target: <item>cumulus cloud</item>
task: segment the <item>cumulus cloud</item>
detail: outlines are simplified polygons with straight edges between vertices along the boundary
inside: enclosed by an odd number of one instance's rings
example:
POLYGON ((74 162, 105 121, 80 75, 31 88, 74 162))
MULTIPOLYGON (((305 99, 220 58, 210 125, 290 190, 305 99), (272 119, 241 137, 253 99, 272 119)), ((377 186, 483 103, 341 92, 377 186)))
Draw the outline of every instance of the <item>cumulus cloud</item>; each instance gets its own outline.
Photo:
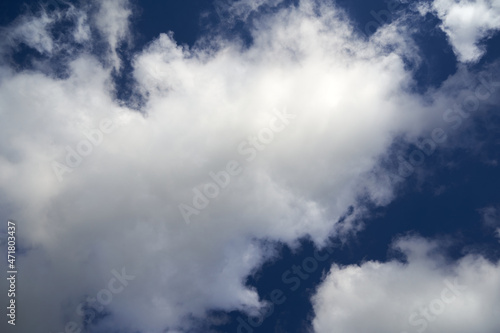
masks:
MULTIPOLYGON (((107 332, 109 327, 132 332, 178 332, 190 328, 190 319, 203 317, 208 309, 249 310, 261 306, 256 292, 244 285, 245 277, 274 253, 273 248, 259 246, 259 238, 294 244, 298 238, 308 236, 321 246, 341 216, 353 206, 353 216, 364 210, 358 201, 359 197, 382 205, 392 200, 395 178, 380 176, 378 161, 397 136, 417 137, 435 116, 437 107, 412 91, 412 75, 403 61, 411 49, 404 26, 387 25, 379 29, 370 39, 359 38, 343 12, 330 5, 308 1, 258 18, 252 30, 253 44, 245 48, 238 42, 211 35, 210 40, 191 48, 177 45, 171 34, 162 34, 135 56, 132 64, 136 91, 148 99, 142 110, 133 110, 114 99, 113 71, 121 67, 116 48, 130 37, 130 6, 125 0, 102 3, 97 10, 74 12, 74 29, 69 32, 84 48, 68 60, 68 76, 63 78, 33 70, 17 71, 4 63, 0 68, 0 196, 2 200, 1 220, 13 217, 19 221, 18 242, 26 252, 19 259, 22 272, 18 277, 23 289, 18 299, 29 319, 17 323, 22 331, 62 330, 67 322, 91 325, 94 332, 107 332), (105 295, 111 279, 123 268, 135 278, 103 308, 94 309, 96 295, 105 295), (93 55, 89 33, 96 29, 105 36, 111 55, 107 62, 93 55), (94 313, 93 320, 81 316, 82 311, 94 313)), ((37 32, 52 42, 32 43, 43 50, 74 47, 52 38, 43 24, 37 32)), ((6 29, 10 33, 20 30, 18 23, 6 29)))
POLYGON ((497 332, 500 322, 497 314, 500 309, 499 289, 500 283, 500 264, 490 262, 479 256, 465 256, 457 262, 450 263, 438 253, 443 252, 438 242, 426 240, 418 237, 407 237, 395 242, 393 248, 406 256, 406 263, 394 260, 383 263, 370 261, 359 265, 340 266, 334 265, 323 283, 318 289, 314 301, 315 318, 313 324, 315 333, 338 331, 347 333, 354 332, 393 332, 397 333, 426 332, 449 332, 458 333, 471 331, 490 333, 497 332))
POLYGON ((432 5, 427 7, 423 12, 427 12, 429 9, 437 14, 442 21, 441 29, 446 33, 455 52, 461 62, 474 62, 479 60, 485 52, 485 47, 481 44, 483 40, 491 36, 500 29, 500 1, 494 0, 434 0, 432 5))

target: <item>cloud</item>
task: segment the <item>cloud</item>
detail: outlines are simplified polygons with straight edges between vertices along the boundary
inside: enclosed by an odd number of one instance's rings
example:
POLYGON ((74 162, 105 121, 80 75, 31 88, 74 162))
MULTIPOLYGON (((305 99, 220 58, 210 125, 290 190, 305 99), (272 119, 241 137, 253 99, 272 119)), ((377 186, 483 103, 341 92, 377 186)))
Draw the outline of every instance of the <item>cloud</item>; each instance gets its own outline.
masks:
MULTIPOLYGON (((293 244, 301 237, 309 236, 320 246, 331 235, 339 218, 352 207, 354 218, 365 212, 358 199, 382 205, 391 201, 396 178, 385 175, 378 161, 397 137, 415 138, 431 125, 436 113, 454 98, 439 98, 439 105, 430 104, 427 97, 413 93, 412 73, 405 65, 405 58, 412 54, 415 47, 398 21, 382 27, 368 40, 357 35, 344 12, 326 3, 313 4, 309 1, 256 18, 251 32, 254 42, 249 46, 214 35, 192 47, 179 46, 170 34, 162 34, 133 57, 134 89, 148 99, 142 110, 132 110, 114 98, 113 71, 120 68, 116 47, 132 36, 130 3, 116 1, 73 11, 72 42, 60 41, 49 35, 45 25, 36 30, 52 42, 33 43, 31 47, 49 51, 59 49, 71 52, 65 79, 37 69, 20 71, 4 62, 0 68, 0 196, 2 200, 1 219, 13 218, 19 222, 18 239, 23 250, 19 302, 31 320, 19 321, 19 329, 26 331, 62 330, 67 322, 82 324, 81 307, 94 312, 93 331, 102 333, 110 327, 126 331, 175 332, 190 329, 194 318, 202 318, 209 309, 250 311, 261 305, 256 292, 244 285, 245 278, 265 260, 275 255, 273 247, 260 247, 260 239, 293 244), (195 196, 214 180, 211 174, 221 174, 235 160, 243 170, 186 224, 179 207, 182 203, 194 207, 195 196), (87 297, 98 296, 121 267, 136 278, 96 315, 87 297), (269 141, 265 130, 276 120, 276 111, 293 115, 293 120, 269 141), (91 34, 96 29, 103 35, 111 54, 104 60, 93 52, 91 34)), ((1 46, 6 54, 21 41, 1 46)), ((17 23, 5 29, 12 34, 20 28, 17 23)), ((56 14, 61 16, 68 9, 60 8, 56 14)))
POLYGON ((472 1, 466 0, 435 0, 429 8, 423 10, 424 14, 429 9, 435 13, 442 21, 441 29, 446 33, 460 62, 476 62, 484 55, 485 49, 482 44, 483 40, 491 36, 500 29, 500 1, 496 0, 476 0, 472 1))
MULTIPOLYGON (((132 42, 132 34, 128 27, 132 14, 131 4, 126 0, 118 0, 102 1, 96 0, 77 6, 61 0, 51 0, 50 2, 39 6, 38 11, 28 7, 27 12, 19 17, 7 27, 1 27, 4 37, 0 43, 0 53, 5 60, 12 56, 23 44, 45 57, 33 62, 36 68, 41 71, 50 63, 50 59, 58 56, 58 61, 65 60, 74 60, 75 53, 82 50, 91 53, 101 52, 100 57, 111 64, 115 69, 120 69, 121 61, 116 51, 125 44, 130 46, 132 42), (67 33, 57 35, 53 33, 63 28, 67 33)), ((66 65, 62 63, 58 65, 66 65)))
POLYGON ((496 236, 500 239, 500 214, 498 206, 489 206, 479 210, 482 216, 483 221, 483 225, 490 229, 495 229, 496 236))
POLYGON ((32 48, 42 54, 49 54, 53 52, 54 44, 49 32, 49 30, 56 19, 56 18, 43 11, 34 16, 34 14, 22 16, 11 25, 10 29, 2 29, 4 36, 1 43, 2 47, 2 51, 4 51, 8 48, 17 46, 21 42, 25 43, 28 47, 32 48))
POLYGON ((98 10, 94 17, 95 25, 102 35, 106 37, 111 53, 111 58, 114 68, 120 68, 120 60, 117 54, 117 50, 122 42, 126 41, 131 42, 129 26, 129 21, 132 14, 129 1, 125 0, 101 1, 95 0, 94 2, 98 9, 98 10))
POLYGON ((497 207, 493 206, 489 206, 480 210, 481 213, 483 218, 483 222, 486 226, 491 227, 495 226, 499 224, 499 216, 497 207))
POLYGON ((283 3, 283 0, 243 0, 239 1, 223 0, 216 0, 213 4, 220 21, 224 24, 232 25, 238 20, 242 21, 246 21, 252 13, 257 12, 264 7, 271 8, 275 7, 283 3))
POLYGON ((315 315, 313 323, 315 333, 338 331, 347 333, 354 332, 429 332, 452 332, 456 333, 476 331, 491 333, 496 332, 500 324, 497 314, 500 309, 499 289, 500 269, 498 263, 492 263, 479 256, 466 256, 456 262, 451 263, 441 256, 442 248, 437 241, 431 241, 416 237, 408 237, 397 240, 392 247, 406 256, 406 263, 394 260, 383 263, 370 261, 359 265, 340 266, 334 265, 313 299, 315 315))

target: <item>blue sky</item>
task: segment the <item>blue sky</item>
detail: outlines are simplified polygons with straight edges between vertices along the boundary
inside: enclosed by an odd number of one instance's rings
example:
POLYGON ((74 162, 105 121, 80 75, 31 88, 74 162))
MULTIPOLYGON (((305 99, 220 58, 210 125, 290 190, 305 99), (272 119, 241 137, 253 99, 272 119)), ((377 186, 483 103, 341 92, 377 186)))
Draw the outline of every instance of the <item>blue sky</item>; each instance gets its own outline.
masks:
POLYGON ((18 304, 16 326, 0 322, 5 332, 226 332, 347 333, 498 332, 500 303, 500 116, 500 0, 367 1, 287 0, 94 1, 4 2, 0 5, 0 213, 2 221, 17 221, 18 304))

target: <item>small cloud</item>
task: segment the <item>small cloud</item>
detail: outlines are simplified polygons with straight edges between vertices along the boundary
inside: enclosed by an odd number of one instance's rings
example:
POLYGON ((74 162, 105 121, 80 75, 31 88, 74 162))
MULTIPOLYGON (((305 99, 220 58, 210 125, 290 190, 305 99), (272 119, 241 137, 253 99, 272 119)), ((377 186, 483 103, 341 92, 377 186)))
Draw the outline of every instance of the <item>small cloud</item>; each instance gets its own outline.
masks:
MULTIPOLYGON (((482 41, 490 37, 500 29, 500 8, 494 1, 480 0, 475 1, 461 0, 435 0, 432 4, 432 10, 442 21, 441 28, 447 35, 456 55, 461 62, 476 62, 485 54, 485 48, 482 41)), ((425 14, 431 10, 428 6, 420 6, 419 10, 421 14, 425 14)))
POLYGON ((496 237, 500 240, 500 205, 495 205, 497 206, 490 206, 480 209, 479 212, 481 213, 483 225, 489 229, 490 230, 494 230, 495 236, 496 237))
POLYGON ((491 206, 480 209, 479 212, 482 214, 483 224, 488 227, 494 227, 499 225, 500 223, 499 214, 499 210, 497 206, 491 206))
POLYGON ((442 185, 440 186, 439 186, 434 190, 434 194, 435 196, 439 196, 445 192, 446 190, 446 186, 442 185))

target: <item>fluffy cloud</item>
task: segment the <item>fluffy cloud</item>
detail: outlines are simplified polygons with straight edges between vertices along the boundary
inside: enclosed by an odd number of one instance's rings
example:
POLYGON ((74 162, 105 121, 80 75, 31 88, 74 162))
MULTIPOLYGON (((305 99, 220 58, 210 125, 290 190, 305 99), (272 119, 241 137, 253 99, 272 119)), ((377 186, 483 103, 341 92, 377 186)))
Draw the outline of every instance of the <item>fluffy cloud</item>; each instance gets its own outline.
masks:
POLYGON ((395 260, 383 263, 370 262, 342 267, 334 265, 314 298, 314 309, 316 316, 313 322, 315 333, 338 331, 347 333, 354 332, 395 332, 399 333, 426 332, 430 333, 437 332, 445 333, 478 332, 493 333, 498 331, 500 320, 497 315, 500 310, 500 264, 490 262, 481 257, 469 255, 452 264, 438 254, 443 251, 437 242, 411 237, 398 240, 394 245, 394 249, 403 253, 406 257, 405 263, 395 260))
MULTIPOLYGON (((163 34, 135 56, 133 64, 136 91, 148 99, 141 111, 133 110, 115 100, 112 73, 121 63, 115 48, 130 37, 128 2, 114 0, 88 11, 72 9, 74 28, 69 32, 76 42, 83 42, 83 51, 72 50, 66 78, 38 71, 17 71, 4 63, 0 68, 0 174, 1 220, 13 217, 19 221, 18 240, 25 252, 19 260, 21 293, 18 298, 28 319, 18 322, 20 331, 62 331, 66 323, 73 321, 79 325, 90 318, 81 316, 86 310, 95 317, 91 323, 95 332, 109 331, 109 327, 126 331, 177 332, 191 327, 189 319, 203 317, 207 309, 246 310, 261 306, 256 292, 244 286, 245 277, 267 258, 274 255, 273 248, 259 246, 259 238, 293 244, 300 237, 308 236, 321 245, 350 206, 362 213, 358 197, 383 205, 392 199, 394 178, 380 176, 378 161, 397 136, 415 137, 431 123, 438 107, 412 92, 412 74, 405 66, 404 58, 411 53, 404 26, 384 26, 367 41, 355 34, 344 13, 330 5, 302 1, 300 5, 257 18, 251 32, 255 42, 249 47, 214 36, 190 49, 177 45, 170 35, 163 34), (121 267, 135 278, 102 309, 95 305, 96 296, 108 294, 121 267), (89 32, 97 30, 105 36, 110 52, 107 61, 93 55, 89 32), (179 206, 188 205, 190 224, 186 224, 179 206)), ((54 39, 42 23, 37 41, 27 45, 43 50, 73 47, 54 39)), ((27 21, 8 27, 6 32, 24 31, 38 21, 27 21)), ((17 33, 20 43, 30 39, 27 34, 17 33)), ((439 108, 446 105, 442 97, 439 108)))
POLYGON ((472 1, 466 0, 436 0, 431 5, 432 9, 443 22, 441 26, 442 30, 447 34, 454 49, 460 61, 465 62, 474 62, 480 59, 485 52, 484 48, 481 44, 482 40, 489 37, 496 31, 500 30, 500 1, 496 0, 476 0, 472 1))

